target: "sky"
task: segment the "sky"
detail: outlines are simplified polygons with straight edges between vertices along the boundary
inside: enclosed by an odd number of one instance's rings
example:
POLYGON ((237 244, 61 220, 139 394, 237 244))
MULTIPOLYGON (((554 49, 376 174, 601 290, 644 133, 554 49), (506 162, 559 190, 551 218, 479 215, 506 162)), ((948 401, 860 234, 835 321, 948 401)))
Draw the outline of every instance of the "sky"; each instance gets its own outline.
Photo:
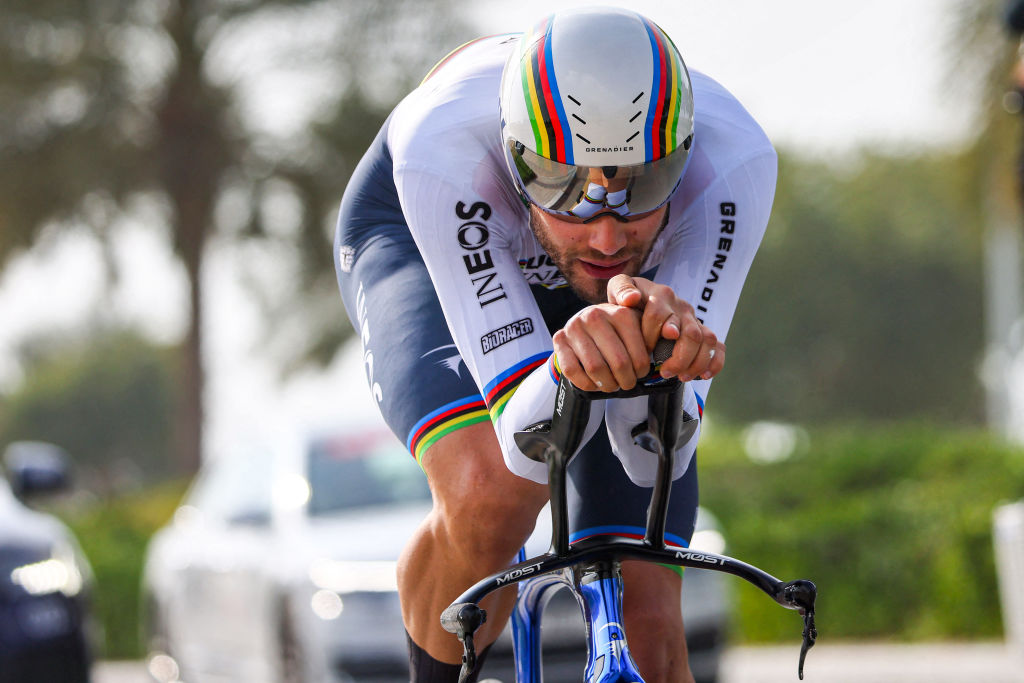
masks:
MULTIPOLYGON (((952 97, 946 81, 951 68, 944 51, 949 34, 949 11, 956 0, 861 0, 853 4, 813 0, 678 0, 674 3, 634 0, 628 6, 651 17, 674 39, 689 67, 710 75, 735 94, 777 144, 806 155, 839 159, 853 148, 867 144, 897 151, 965 139, 972 112, 952 97)), ((13 262, 0 273, 0 391, 15 386, 20 376, 12 351, 23 337, 43 327, 71 328, 112 307, 158 342, 176 342, 186 323, 186 285, 183 273, 169 253, 166 236, 152 230, 144 215, 137 222, 120 225, 114 253, 122 275, 112 300, 100 301, 103 279, 102 250, 85 234, 69 235, 13 262)), ((282 429, 310 430, 367 416, 358 349, 350 348, 328 372, 306 372, 282 387, 258 350, 259 319, 250 295, 237 277, 238 254, 214 243, 205 276, 207 288, 208 448, 214 453, 254 424, 280 423, 282 429)), ((521 30, 554 9, 595 3, 589 2, 522 0, 512 2, 476 2, 468 19, 484 34, 521 30)), ((276 109, 254 98, 250 111, 262 111, 269 131, 296 125, 296 110, 276 109)), ((289 101, 275 91, 274 102, 289 101)), ((279 73, 278 86, 289 80, 279 73)))
MULTIPOLYGON (((957 0, 860 0, 856 2, 832 2, 817 0, 677 0, 673 2, 634 0, 618 4, 648 15, 672 37, 688 66, 715 78, 738 97, 776 143, 814 153, 841 151, 866 141, 895 145, 926 143, 936 139, 948 141, 953 128, 959 136, 966 131, 966 112, 948 99, 944 82, 949 65, 942 52, 950 31, 950 12, 957 0)), ((524 29, 552 9, 594 5, 593 0, 520 0, 503 4, 499 13, 494 3, 477 4, 478 22, 487 33, 524 29)))

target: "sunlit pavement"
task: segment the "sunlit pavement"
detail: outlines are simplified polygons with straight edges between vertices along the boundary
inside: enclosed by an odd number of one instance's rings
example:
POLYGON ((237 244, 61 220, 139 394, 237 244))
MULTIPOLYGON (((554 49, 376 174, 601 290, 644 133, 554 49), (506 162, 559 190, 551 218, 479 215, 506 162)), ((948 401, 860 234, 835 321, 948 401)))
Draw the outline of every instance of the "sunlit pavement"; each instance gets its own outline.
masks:
POLYGON ((141 662, 100 662, 93 668, 93 683, 153 683, 153 679, 147 674, 145 665, 141 662))
MULTIPOLYGON (((805 670, 805 682, 813 683, 1024 683, 1024 655, 1016 657, 1002 644, 943 644, 899 645, 879 644, 857 645, 817 645, 808 655, 805 670)), ((721 683, 792 683, 797 681, 798 645, 786 646, 734 648, 728 652, 723 663, 721 683)), ((141 662, 103 662, 97 665, 93 683, 153 683, 141 662)))
MULTIPOLYGON (((805 682, 811 683, 1024 683, 1024 656, 1016 656, 1000 643, 970 644, 942 643, 921 645, 866 644, 862 645, 817 645, 809 652, 805 666, 805 682)), ((735 648, 729 651, 723 663, 722 683, 796 683, 799 645, 792 646, 735 648)))

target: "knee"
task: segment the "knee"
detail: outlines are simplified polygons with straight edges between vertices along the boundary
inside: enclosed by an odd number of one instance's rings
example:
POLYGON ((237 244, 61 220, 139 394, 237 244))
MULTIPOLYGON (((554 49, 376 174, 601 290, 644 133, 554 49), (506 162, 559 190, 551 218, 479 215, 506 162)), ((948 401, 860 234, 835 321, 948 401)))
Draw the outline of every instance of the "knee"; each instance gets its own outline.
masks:
POLYGON ((508 562, 533 531, 540 506, 528 496, 517 495, 517 492, 496 487, 485 478, 472 478, 473 483, 450 490, 442 497, 435 500, 435 521, 443 526, 443 532, 451 545, 456 551, 473 557, 485 563, 500 566, 508 562))
POLYGON ((444 536, 448 546, 455 553, 496 568, 507 564, 532 532, 538 514, 546 499, 546 488, 512 474, 504 465, 497 442, 491 430, 489 439, 476 439, 471 449, 463 450, 458 447, 468 445, 465 438, 447 443, 439 442, 433 446, 424 461, 434 496, 433 522, 436 533, 444 536), (448 447, 441 451, 435 451, 440 447, 448 447))

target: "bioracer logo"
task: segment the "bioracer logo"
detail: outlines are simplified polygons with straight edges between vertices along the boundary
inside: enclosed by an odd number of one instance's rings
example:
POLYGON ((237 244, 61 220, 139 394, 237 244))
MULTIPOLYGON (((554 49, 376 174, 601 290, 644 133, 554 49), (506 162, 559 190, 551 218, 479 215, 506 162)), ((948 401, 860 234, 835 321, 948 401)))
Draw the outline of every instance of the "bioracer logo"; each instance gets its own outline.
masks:
POLYGON ((525 318, 520 320, 507 324, 502 327, 487 333, 481 339, 481 347, 484 355, 499 347, 523 336, 533 333, 534 327, 531 318, 525 318))

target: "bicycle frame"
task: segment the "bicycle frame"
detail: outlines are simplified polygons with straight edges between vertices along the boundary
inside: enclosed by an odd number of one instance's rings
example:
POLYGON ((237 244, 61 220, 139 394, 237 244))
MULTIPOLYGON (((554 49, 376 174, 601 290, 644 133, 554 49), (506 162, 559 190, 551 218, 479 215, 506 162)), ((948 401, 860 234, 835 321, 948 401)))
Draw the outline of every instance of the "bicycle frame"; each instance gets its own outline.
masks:
MULTIPOLYGON (((541 620, 543 611, 549 599, 557 590, 565 588, 571 591, 580 603, 587 627, 588 655, 584 680, 611 683, 615 681, 642 681, 629 652, 621 619, 621 602, 622 588, 621 575, 615 563, 601 563, 601 568, 595 567, 574 572, 571 568, 521 581, 511 621, 516 672, 516 680, 522 683, 538 683, 542 682, 541 649, 541 620)), ((525 551, 520 551, 519 561, 525 561, 525 551)))
POLYGON ((784 582, 755 567, 727 556, 687 549, 667 548, 664 539, 675 444, 690 437, 697 423, 686 419, 681 406, 681 384, 676 380, 663 380, 652 371, 635 389, 611 394, 581 392, 564 377, 560 380, 553 419, 534 425, 515 435, 518 446, 527 456, 548 464, 552 522, 551 550, 529 560, 521 550, 518 563, 473 585, 440 615, 443 628, 457 635, 465 647, 460 683, 464 682, 477 662, 473 635, 487 617, 478 604, 488 594, 516 582, 520 592, 512 619, 518 683, 542 683, 540 655, 540 623, 544 606, 555 590, 567 585, 581 603, 588 636, 588 661, 584 680, 588 683, 643 683, 630 654, 622 625, 620 561, 627 559, 714 570, 732 574, 752 583, 784 607, 798 611, 805 618, 798 670, 802 680, 805 655, 817 637, 814 621, 815 585, 807 580, 784 582), (594 537, 570 545, 566 496, 566 470, 583 437, 591 400, 648 395, 648 420, 633 430, 634 441, 658 457, 658 469, 650 503, 645 536, 642 540, 620 537, 594 537))

